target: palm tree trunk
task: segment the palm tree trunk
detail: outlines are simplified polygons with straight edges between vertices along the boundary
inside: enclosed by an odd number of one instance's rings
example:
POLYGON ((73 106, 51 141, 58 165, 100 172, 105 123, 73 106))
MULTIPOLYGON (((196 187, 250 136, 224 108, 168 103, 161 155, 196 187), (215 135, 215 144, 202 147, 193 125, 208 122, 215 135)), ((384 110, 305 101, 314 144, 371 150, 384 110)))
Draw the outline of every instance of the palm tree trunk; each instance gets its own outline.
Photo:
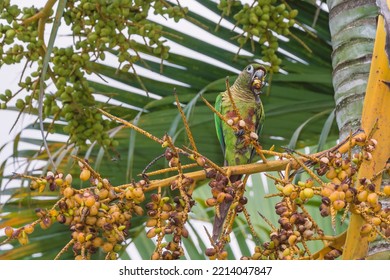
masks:
POLYGON ((328 0, 327 2, 329 9, 329 24, 333 49, 332 59, 333 69, 333 84, 335 92, 336 112, 336 118, 340 133, 340 139, 345 138, 350 132, 355 130, 360 127, 360 122, 364 97, 366 89, 372 54, 376 30, 376 22, 378 14, 378 10, 374 0, 328 0))
MULTIPOLYGON (((367 85, 369 77, 371 62, 374 61, 371 70, 376 69, 373 76, 389 72, 387 62, 382 61, 383 65, 378 63, 378 59, 384 56, 384 35, 378 31, 383 45, 377 42, 375 60, 372 60, 374 43, 376 36, 378 9, 374 0, 328 0, 329 14, 329 22, 333 52, 332 58, 333 68, 333 83, 335 92, 336 112, 336 117, 340 132, 340 138, 344 138, 350 133, 363 126, 368 130, 372 128, 375 121, 387 130, 388 118, 387 107, 389 103, 389 97, 383 98, 383 90, 373 93, 373 88, 381 86, 380 81, 388 79, 379 79, 371 78, 368 89, 367 85), (366 89, 368 94, 362 118, 363 101, 366 95, 366 89), (368 105, 374 106, 375 101, 377 107, 382 109, 375 110, 368 105), (382 48, 381 56, 378 56, 378 49, 382 48)), ((360 227, 366 222, 360 215, 353 213, 350 221, 343 259, 366 257, 372 255, 372 258, 389 249, 389 244, 378 239, 370 244, 360 236, 360 227)), ((361 173, 369 178, 383 167, 390 154, 388 144, 389 134, 383 135, 383 128, 381 134, 384 149, 377 153, 371 163, 368 163, 361 173)), ((379 191, 380 182, 378 180, 376 190, 379 191)), ((386 202, 382 200, 382 205, 385 206, 386 202)))

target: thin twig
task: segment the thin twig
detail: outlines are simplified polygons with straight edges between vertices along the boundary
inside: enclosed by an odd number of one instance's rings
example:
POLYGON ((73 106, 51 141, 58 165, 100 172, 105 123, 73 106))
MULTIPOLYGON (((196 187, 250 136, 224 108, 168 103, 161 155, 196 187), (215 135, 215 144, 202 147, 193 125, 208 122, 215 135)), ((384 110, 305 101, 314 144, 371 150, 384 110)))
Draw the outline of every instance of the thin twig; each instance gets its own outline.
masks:
POLYGON ((175 89, 174 91, 174 95, 177 107, 180 113, 187 135, 187 136, 194 151, 196 152, 198 151, 191 131, 186 117, 180 105, 180 103, 175 89))

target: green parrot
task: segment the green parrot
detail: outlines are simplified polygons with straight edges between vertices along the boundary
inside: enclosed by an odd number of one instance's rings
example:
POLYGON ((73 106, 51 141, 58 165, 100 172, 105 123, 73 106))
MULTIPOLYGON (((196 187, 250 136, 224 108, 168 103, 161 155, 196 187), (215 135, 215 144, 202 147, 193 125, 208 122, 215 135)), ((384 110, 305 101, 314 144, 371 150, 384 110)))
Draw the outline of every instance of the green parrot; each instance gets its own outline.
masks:
MULTIPOLYGON (((231 124, 235 125, 239 128, 244 125, 252 132, 254 137, 258 137, 261 131, 265 116, 263 106, 259 96, 262 88, 265 82, 266 70, 262 65, 254 63, 247 66, 239 75, 232 86, 230 88, 230 92, 239 113, 245 122, 239 121, 231 103, 227 90, 219 94, 216 100, 215 109, 223 115, 231 124)), ((219 141, 223 152, 225 166, 231 166, 251 163, 255 154, 254 148, 242 137, 244 133, 244 129, 239 129, 237 133, 226 123, 215 114, 215 123, 217 135, 219 141)), ((223 201, 219 206, 219 216, 216 214, 213 226, 213 235, 212 237, 215 242, 219 239, 227 213, 232 202, 223 201)), ((241 179, 242 175, 234 175, 230 177, 231 184, 241 179)))

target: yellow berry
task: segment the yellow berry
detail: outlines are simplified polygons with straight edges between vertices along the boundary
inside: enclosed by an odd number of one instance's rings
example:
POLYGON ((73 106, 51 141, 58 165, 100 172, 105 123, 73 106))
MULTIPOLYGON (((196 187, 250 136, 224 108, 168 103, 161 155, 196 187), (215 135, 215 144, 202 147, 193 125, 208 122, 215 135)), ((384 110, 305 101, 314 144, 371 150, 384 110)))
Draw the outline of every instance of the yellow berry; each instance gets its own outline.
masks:
POLYGON ((72 196, 73 196, 74 192, 73 188, 71 187, 67 187, 65 188, 63 193, 64 197, 69 198, 72 196))
POLYGON ((383 191, 386 195, 390 196, 390 185, 386 185, 385 187, 384 185, 383 191))
POLYGON ((305 188, 303 191, 305 197, 309 199, 313 197, 314 196, 314 192, 313 189, 309 188, 305 188))
POLYGON ((109 242, 105 242, 102 247, 103 251, 107 253, 112 251, 114 247, 114 246, 113 244, 109 242))
POLYGON ((80 178, 82 181, 86 181, 89 180, 89 179, 91 175, 91 174, 90 170, 86 169, 83 169, 81 173, 80 174, 80 178))
POLYGON ((378 202, 378 195, 375 193, 370 193, 369 195, 368 193, 367 200, 371 205, 376 205, 378 202))
POLYGON ((87 207, 92 207, 95 203, 96 201, 94 196, 92 195, 88 196, 85 200, 85 202, 84 202, 87 207))
POLYGON ((5 228, 5 233, 7 237, 11 237, 13 235, 14 231, 14 229, 12 227, 8 226, 5 228))
POLYGON ((380 218, 378 217, 372 217, 371 220, 372 224, 376 226, 379 226, 382 222, 380 218))
POLYGON ((364 224, 361 228, 360 232, 362 235, 366 235, 370 233, 371 232, 373 228, 371 224, 365 223, 367 224, 364 224))
POLYGON ((338 211, 344 208, 345 206, 345 202, 342 200, 337 200, 333 202, 333 206, 336 211, 338 211))
POLYGON ((330 179, 330 180, 336 177, 337 175, 337 173, 334 167, 330 167, 327 173, 326 174, 326 178, 330 179))
POLYGON ((364 202, 366 201, 368 196, 368 192, 365 190, 362 191, 358 193, 357 198, 360 202, 364 202))
POLYGON ((284 186, 282 191, 285 196, 290 196, 294 190, 294 185, 292 184, 288 184, 284 186))
POLYGON ((31 234, 34 230, 34 228, 31 224, 27 224, 29 225, 24 226, 24 230, 27 234, 31 234))

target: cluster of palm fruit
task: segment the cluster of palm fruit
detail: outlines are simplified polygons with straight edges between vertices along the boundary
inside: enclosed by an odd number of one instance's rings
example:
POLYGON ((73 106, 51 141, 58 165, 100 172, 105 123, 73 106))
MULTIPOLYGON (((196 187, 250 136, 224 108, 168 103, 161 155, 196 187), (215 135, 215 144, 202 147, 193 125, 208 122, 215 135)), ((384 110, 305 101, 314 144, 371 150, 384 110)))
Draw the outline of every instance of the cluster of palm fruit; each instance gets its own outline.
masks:
POLYGON ((32 223, 18 229, 6 228, 5 233, 10 240, 18 239, 21 245, 28 244, 28 234, 32 233, 35 226, 39 224, 42 229, 47 229, 55 222, 68 226, 71 232, 71 241, 67 244, 72 246, 75 259, 90 259, 92 255, 96 253, 100 250, 106 253, 106 259, 116 259, 128 234, 128 231, 131 225, 131 218, 135 215, 143 216, 144 210, 140 205, 145 199, 144 189, 145 181, 136 182, 122 188, 112 186, 107 179, 103 179, 88 168, 85 163, 80 163, 80 179, 83 181, 90 181, 90 187, 83 189, 76 189, 72 187, 73 178, 69 174, 64 177, 62 173, 55 175, 50 171, 45 178, 34 178, 31 183, 31 189, 38 189, 42 192, 45 187, 49 185, 51 189, 58 187, 62 198, 50 209, 36 209, 36 213, 39 219, 32 223))
MULTIPOLYGON (((44 83, 44 96, 43 117, 68 121, 63 127, 64 133, 71 135, 69 141, 83 148, 87 148, 87 143, 96 141, 101 145, 107 147, 113 147, 117 145, 117 141, 109 138, 107 132, 110 128, 109 122, 104 120, 92 105, 96 103, 93 95, 94 91, 90 85, 87 78, 94 70, 96 61, 104 61, 107 52, 114 50, 118 57, 118 68, 126 72, 133 68, 133 63, 139 60, 138 50, 146 45, 150 53, 164 59, 168 57, 169 47, 164 44, 162 27, 148 20, 148 15, 152 9, 157 14, 173 18, 177 21, 186 16, 188 9, 177 5, 172 5, 165 1, 144 1, 134 0, 106 1, 97 0, 93 1, 79 0, 75 1, 67 1, 63 16, 65 22, 73 32, 74 47, 54 47, 50 57, 49 68, 44 83), (46 86, 52 82, 55 86, 51 94, 46 86)), ((17 5, 12 5, 10 0, 5 0, 0 3, 0 66, 4 64, 28 64, 32 71, 24 74, 19 83, 20 89, 14 92, 8 89, 0 95, 0 109, 6 109, 9 102, 14 101, 18 109, 24 111, 35 111, 39 100, 41 81, 40 74, 43 68, 43 61, 47 48, 44 41, 44 24, 53 22, 53 7, 48 1, 45 8, 38 9, 33 6, 22 8, 17 5), (29 93, 23 98, 17 98, 18 93, 22 91, 29 93)))
MULTIPOLYGON (((187 238, 189 234, 188 230, 184 226, 187 219, 187 214, 184 210, 186 207, 186 203, 183 198, 176 196, 173 199, 167 196, 163 197, 159 194, 152 194, 150 202, 146 204, 147 213, 148 219, 145 226, 149 228, 146 235, 149 238, 155 238, 157 235, 157 240, 158 244, 151 257, 152 260, 157 260, 161 259, 166 260, 178 259, 185 254, 182 245, 182 237, 187 238)), ((194 206, 194 201, 190 199, 190 207, 194 206)))
POLYGON ((238 180, 233 183, 228 184, 230 183, 227 177, 211 168, 207 173, 207 177, 211 179, 209 183, 211 190, 212 197, 208 198, 205 202, 207 206, 212 207, 221 204, 222 202, 231 203, 237 201, 230 207, 234 208, 237 213, 243 212, 243 207, 247 202, 247 197, 243 196, 244 190, 244 186, 242 180, 238 180))
MULTIPOLYGON (((325 217, 330 215, 332 219, 332 225, 335 226, 337 212, 343 212, 341 222, 345 219, 349 211, 354 211, 362 216, 366 222, 360 229, 360 234, 367 237, 368 242, 374 241, 379 235, 387 241, 390 237, 390 207, 382 207, 379 197, 390 197, 390 185, 385 185, 382 191, 377 191, 374 182, 374 178, 358 178, 358 171, 363 161, 371 159, 377 144, 375 139, 356 138, 356 142, 362 149, 354 153, 350 151, 343 154, 336 150, 327 152, 315 159, 310 159, 311 163, 316 162, 315 173, 309 172, 310 178, 305 181, 299 181, 295 184, 289 180, 277 180, 276 189, 280 192, 274 195, 282 196, 282 200, 275 205, 276 214, 280 216, 278 221, 279 228, 271 225, 270 241, 266 242, 261 246, 256 247, 251 259, 293 259, 310 257, 310 253, 307 248, 306 242, 310 240, 321 240, 324 236, 324 232, 318 226, 304 206, 310 200, 317 195, 322 199, 319 209, 321 216, 325 217)), ((335 247, 324 255, 324 259, 334 259, 340 256, 342 252, 335 247)), ((390 163, 382 170, 388 172, 390 168, 390 163)))
POLYGON ((262 60, 271 64, 270 70, 273 72, 278 72, 281 61, 277 54, 277 50, 279 46, 278 42, 278 38, 276 34, 286 36, 290 35, 290 29, 295 23, 295 19, 299 11, 290 8, 285 1, 271 0, 261 0, 253 1, 252 5, 246 4, 242 6, 241 1, 231 0, 221 0, 218 7, 222 12, 222 16, 230 14, 233 7, 240 6, 240 11, 232 16, 236 22, 236 26, 239 26, 244 32, 237 40, 241 48, 249 41, 257 41, 261 46, 262 60))

